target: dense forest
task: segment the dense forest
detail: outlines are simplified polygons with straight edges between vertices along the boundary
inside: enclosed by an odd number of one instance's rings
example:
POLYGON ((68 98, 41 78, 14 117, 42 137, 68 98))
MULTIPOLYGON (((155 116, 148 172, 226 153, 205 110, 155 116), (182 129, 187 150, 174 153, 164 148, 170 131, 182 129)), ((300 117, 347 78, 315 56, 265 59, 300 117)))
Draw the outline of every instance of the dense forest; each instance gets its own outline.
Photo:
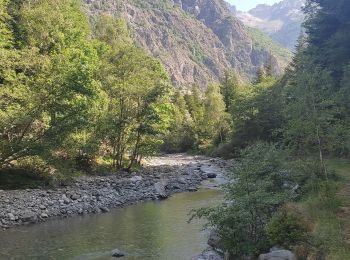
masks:
POLYGON ((175 89, 161 63, 135 44, 125 21, 106 14, 88 18, 79 0, 15 0, 0 0, 0 180, 3 187, 15 181, 23 174, 32 181, 52 185, 82 174, 100 174, 122 170, 127 172, 142 165, 142 159, 160 152, 174 153, 181 152, 198 153, 236 159, 238 163, 229 176, 231 180, 224 188, 228 203, 212 208, 205 208, 194 212, 194 217, 207 218, 209 226, 215 227, 221 239, 219 249, 236 257, 256 255, 274 245, 280 245, 293 250, 306 259, 310 255, 316 257, 327 256, 331 259, 349 259, 350 252, 340 235, 341 225, 337 217, 341 202, 337 196, 339 185, 345 180, 331 167, 334 160, 350 159, 350 2, 346 0, 308 0, 304 10, 307 18, 304 24, 305 34, 300 36, 294 59, 282 77, 277 79, 273 76, 272 62, 261 68, 253 82, 245 82, 233 71, 227 71, 223 82, 210 84, 204 91, 197 86, 187 86, 181 89, 175 89))

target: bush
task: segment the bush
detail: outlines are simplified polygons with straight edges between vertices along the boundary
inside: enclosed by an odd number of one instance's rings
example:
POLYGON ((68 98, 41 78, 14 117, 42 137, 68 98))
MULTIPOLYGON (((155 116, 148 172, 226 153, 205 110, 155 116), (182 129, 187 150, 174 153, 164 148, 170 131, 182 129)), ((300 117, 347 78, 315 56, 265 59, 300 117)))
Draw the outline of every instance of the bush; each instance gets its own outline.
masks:
POLYGON ((310 231, 308 227, 307 222, 304 218, 300 213, 296 211, 292 211, 286 208, 283 208, 274 215, 266 227, 267 236, 269 240, 272 245, 276 245, 283 246, 289 248, 294 245, 298 244, 307 240, 309 231, 310 231))
POLYGON ((84 172, 85 173, 91 173, 93 169, 93 161, 89 155, 85 154, 81 154, 75 157, 75 163, 76 169, 84 172))
POLYGON ((52 180, 52 170, 49 165, 38 156, 28 156, 17 161, 13 167, 9 168, 4 168, 0 169, 0 188, 5 189, 32 188, 35 188, 49 185, 52 180))

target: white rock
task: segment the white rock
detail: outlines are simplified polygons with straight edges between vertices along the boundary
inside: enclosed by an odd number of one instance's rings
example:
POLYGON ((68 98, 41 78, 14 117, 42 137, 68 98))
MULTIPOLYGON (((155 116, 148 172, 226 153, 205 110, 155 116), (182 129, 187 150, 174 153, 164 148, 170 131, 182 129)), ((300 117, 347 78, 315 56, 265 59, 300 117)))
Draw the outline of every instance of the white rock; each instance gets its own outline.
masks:
POLYGON ((16 219, 16 218, 12 213, 8 213, 8 216, 11 221, 15 221, 16 219))
POLYGON ((259 260, 297 260, 297 257, 291 251, 285 250, 278 250, 265 254, 261 254, 258 259, 259 260))
POLYGON ((141 181, 143 178, 140 176, 134 176, 130 178, 130 181, 133 182, 141 181))

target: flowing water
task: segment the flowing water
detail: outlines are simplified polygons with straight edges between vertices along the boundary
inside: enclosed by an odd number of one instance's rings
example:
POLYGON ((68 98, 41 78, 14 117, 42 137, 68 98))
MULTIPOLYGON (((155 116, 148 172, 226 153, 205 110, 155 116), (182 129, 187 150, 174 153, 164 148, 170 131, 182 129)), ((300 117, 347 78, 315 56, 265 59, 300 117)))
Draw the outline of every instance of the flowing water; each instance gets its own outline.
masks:
POLYGON ((23 260, 40 259, 46 260, 53 259, 71 259, 75 260, 104 259, 111 259, 111 250, 117 248, 129 254, 122 259, 128 260, 137 259, 164 260, 186 260, 199 253, 206 247, 207 232, 202 230, 202 222, 197 220, 188 223, 190 209, 218 204, 222 197, 218 190, 202 189, 195 193, 184 193, 175 195, 167 200, 141 203, 124 208, 113 210, 109 213, 100 215, 92 215, 81 217, 74 217, 62 220, 52 220, 38 225, 24 226, 0 232, 0 260, 23 259, 23 260))

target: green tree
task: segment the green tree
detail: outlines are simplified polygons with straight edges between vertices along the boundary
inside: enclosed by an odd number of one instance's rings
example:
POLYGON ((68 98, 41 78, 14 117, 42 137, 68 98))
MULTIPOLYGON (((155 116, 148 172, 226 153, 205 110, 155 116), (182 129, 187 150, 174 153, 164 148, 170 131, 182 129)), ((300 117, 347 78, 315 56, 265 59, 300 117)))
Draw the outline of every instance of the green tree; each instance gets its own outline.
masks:
POLYGON ((202 129, 204 137, 203 145, 208 147, 212 146, 216 143, 217 144, 223 143, 227 138, 230 131, 230 117, 226 110, 225 102, 222 95, 220 91, 220 85, 216 84, 210 84, 205 92, 204 111, 204 115, 201 129, 202 129))
POLYGON ((90 43, 87 19, 81 10, 78 1, 38 1, 34 3, 25 0, 17 9, 19 10, 16 17, 16 34, 20 33, 23 37, 15 45, 21 47, 15 50, 15 55, 8 66, 2 67, 0 74, 3 79, 0 92, 1 99, 0 112, 1 119, 0 128, 1 137, 0 162, 1 166, 7 165, 23 157, 37 155, 48 158, 56 157, 57 154, 62 154, 61 145, 72 132, 84 128, 91 114, 89 108, 99 101, 99 84, 94 78, 99 65, 97 52, 94 44, 90 43))
POLYGON ((275 146, 261 143, 248 147, 242 151, 239 163, 229 175, 230 182, 223 188, 226 196, 226 202, 217 207, 211 208, 206 208, 196 211, 195 216, 207 219, 208 225, 217 230, 220 237, 220 242, 219 247, 224 251, 228 251, 233 257, 248 256, 254 256, 263 250, 265 250, 270 246, 268 242, 265 227, 273 215, 281 205, 293 198, 293 192, 284 185, 292 180, 292 175, 285 162, 285 156, 282 151, 278 150, 275 146))
POLYGON ((8 10, 9 0, 0 0, 0 36, 1 34, 0 43, 0 49, 4 48, 9 47, 12 45, 13 37, 10 27, 10 15, 8 14, 8 10))
POLYGON ((94 36, 106 44, 106 48, 102 53, 104 64, 100 74, 104 90, 107 94, 108 98, 108 110, 102 118, 97 130, 99 138, 105 143, 106 147, 104 154, 112 159, 113 166, 117 168, 130 167, 141 161, 142 157, 154 154, 162 144, 162 140, 160 135, 166 131, 170 123, 171 106, 169 102, 170 88, 170 82, 166 72, 159 62, 151 57, 142 50, 130 44, 132 42, 126 29, 125 23, 119 20, 104 15, 98 19, 95 28, 94 36))
POLYGON ((238 78, 235 73, 230 72, 226 72, 225 75, 224 81, 222 82, 221 91, 225 104, 226 107, 226 111, 230 113, 233 112, 235 104, 237 100, 237 96, 241 90, 242 86, 239 82, 238 78))
POLYGON ((192 117, 191 116, 188 110, 186 101, 184 95, 180 91, 176 91, 173 100, 173 111, 172 116, 173 120, 169 128, 169 132, 164 136, 164 144, 163 149, 167 152, 185 152, 196 149, 195 144, 196 143, 192 117))

